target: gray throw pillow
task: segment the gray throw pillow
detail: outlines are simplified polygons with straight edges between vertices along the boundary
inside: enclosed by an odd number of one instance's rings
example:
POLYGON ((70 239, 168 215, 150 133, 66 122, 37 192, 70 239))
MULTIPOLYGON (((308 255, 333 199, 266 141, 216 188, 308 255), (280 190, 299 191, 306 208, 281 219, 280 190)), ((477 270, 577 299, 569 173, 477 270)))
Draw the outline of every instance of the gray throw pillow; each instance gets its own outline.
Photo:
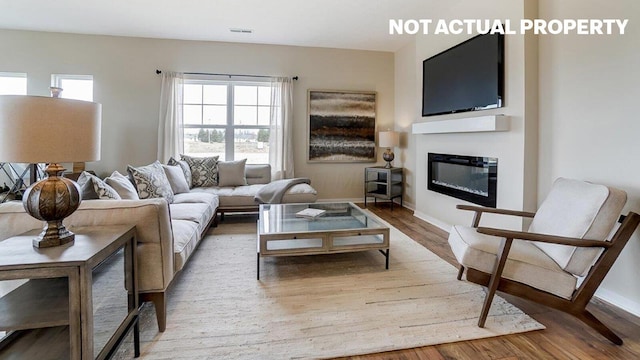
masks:
MULTIPOLYGON (((96 195, 95 199, 108 200, 120 200, 121 198, 117 192, 110 186, 104 181, 98 177, 85 171, 83 171, 78 180, 83 179, 83 187, 87 187, 87 184, 90 184, 93 189, 93 193, 96 195)), ((85 190, 83 188, 83 193, 85 190)))
POLYGON ((182 170, 184 174, 184 176, 189 187, 190 188, 194 187, 193 186, 192 181, 192 176, 190 168, 187 162, 183 160, 177 160, 172 157, 168 160, 168 165, 173 166, 179 165, 182 170))
POLYGON ((219 177, 218 184, 220 186, 238 186, 247 185, 245 174, 245 167, 247 159, 244 159, 236 161, 224 161, 218 162, 218 173, 219 177))
POLYGON ((157 161, 149 165, 138 167, 134 167, 129 164, 127 168, 129 173, 133 180, 140 199, 157 198, 161 197, 166 199, 168 203, 172 203, 174 198, 173 191, 160 162, 157 161))
POLYGON ((189 186, 186 181, 184 174, 180 166, 162 165, 163 169, 168 180, 171 186, 172 190, 174 194, 186 193, 189 192, 189 186))
POLYGON ((85 171, 83 171, 78 178, 76 182, 77 182, 80 188, 81 199, 84 200, 98 199, 98 195, 95 190, 93 186, 93 182, 91 180, 90 176, 91 174, 85 171))
POLYGON ((138 200, 139 198, 137 191, 130 178, 122 174, 115 170, 110 176, 105 179, 105 183, 113 188, 117 192, 121 199, 130 200, 138 200))
POLYGON ((189 166, 192 176, 192 187, 209 187, 218 185, 218 160, 219 156, 198 158, 200 157, 193 157, 185 155, 181 155, 181 160, 185 161, 189 166))

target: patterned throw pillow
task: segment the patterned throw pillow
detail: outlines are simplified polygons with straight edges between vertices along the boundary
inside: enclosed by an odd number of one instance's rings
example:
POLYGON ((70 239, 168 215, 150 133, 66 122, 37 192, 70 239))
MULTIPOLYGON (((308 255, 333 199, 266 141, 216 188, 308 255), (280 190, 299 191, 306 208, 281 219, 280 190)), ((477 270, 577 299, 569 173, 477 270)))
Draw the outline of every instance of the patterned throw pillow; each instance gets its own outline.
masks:
POLYGON ((184 174, 184 176, 189 187, 189 188, 193 188, 192 179, 192 174, 189 166, 187 162, 182 160, 177 160, 172 157, 168 160, 168 165, 173 166, 180 166, 184 174))
POLYGON ((181 155, 181 160, 185 161, 188 164, 191 171, 192 179, 192 187, 209 187, 218 185, 218 160, 219 156, 199 158, 200 157, 193 157, 185 155, 181 155))
POLYGON ((133 179, 140 199, 155 198, 164 197, 168 203, 172 203, 174 198, 174 194, 160 162, 157 161, 149 165, 139 167, 135 167, 128 165, 127 169, 130 175, 133 179))

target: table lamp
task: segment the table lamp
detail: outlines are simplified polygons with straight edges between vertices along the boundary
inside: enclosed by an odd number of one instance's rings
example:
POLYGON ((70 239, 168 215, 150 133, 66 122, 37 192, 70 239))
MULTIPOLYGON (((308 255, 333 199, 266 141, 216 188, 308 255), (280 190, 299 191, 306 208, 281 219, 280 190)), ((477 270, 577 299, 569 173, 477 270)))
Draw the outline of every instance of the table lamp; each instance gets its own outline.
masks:
POLYGON ((394 153, 390 149, 399 145, 399 134, 394 131, 383 131, 379 133, 379 147, 387 148, 383 154, 383 158, 387 163, 384 168, 392 168, 391 163, 394 159, 394 153))
POLYGON ((27 213, 37 219, 45 221, 44 229, 37 238, 33 239, 33 246, 39 248, 56 246, 74 242, 74 234, 63 225, 63 219, 73 213, 81 203, 80 189, 77 183, 61 176, 65 169, 59 163, 66 162, 95 161, 100 160, 101 104, 77 100, 35 96, 11 95, 1 95, 0 100, 0 162, 29 163, 47 163, 46 178, 30 185, 23 194, 23 205, 27 213))

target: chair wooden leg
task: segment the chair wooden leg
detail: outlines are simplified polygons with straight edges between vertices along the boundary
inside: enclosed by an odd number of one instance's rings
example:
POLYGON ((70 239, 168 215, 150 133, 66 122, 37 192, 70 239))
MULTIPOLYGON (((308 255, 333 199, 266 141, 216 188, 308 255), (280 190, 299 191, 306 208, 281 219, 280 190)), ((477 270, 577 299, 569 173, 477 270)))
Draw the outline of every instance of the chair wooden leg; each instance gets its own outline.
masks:
POLYGON ((140 294, 140 302, 144 302, 149 301, 154 304, 159 331, 164 332, 166 328, 166 299, 165 292, 157 292, 153 293, 144 293, 140 294))
POLYGON ((464 268, 465 269, 463 265, 460 265, 459 270, 457 277, 457 280, 462 280, 462 276, 464 272, 464 268))
POLYGON ((501 277, 513 239, 506 238, 502 241, 497 253, 498 260, 487 288, 487 292, 478 323, 479 327, 483 328, 485 324, 492 302, 494 296, 499 284, 501 277))
POLYGON ((617 345, 622 345, 623 343, 622 339, 619 337, 611 330, 587 310, 582 311, 584 312, 574 315, 579 319, 602 335, 608 339, 613 343, 617 345))

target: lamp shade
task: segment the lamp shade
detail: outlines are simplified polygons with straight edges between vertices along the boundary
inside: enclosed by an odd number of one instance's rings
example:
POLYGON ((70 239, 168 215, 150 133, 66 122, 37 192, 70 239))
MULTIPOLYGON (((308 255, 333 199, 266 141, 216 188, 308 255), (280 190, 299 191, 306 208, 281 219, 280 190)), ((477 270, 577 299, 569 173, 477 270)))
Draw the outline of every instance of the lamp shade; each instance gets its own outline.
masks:
POLYGON ((379 147, 388 148, 390 148, 395 147, 399 145, 399 135, 397 132, 393 131, 384 131, 379 133, 379 147))
POLYGON ((39 163, 53 163, 95 161, 100 160, 101 118, 101 104, 98 103, 76 100, 35 96, 3 95, 0 99, 0 162, 39 163))

